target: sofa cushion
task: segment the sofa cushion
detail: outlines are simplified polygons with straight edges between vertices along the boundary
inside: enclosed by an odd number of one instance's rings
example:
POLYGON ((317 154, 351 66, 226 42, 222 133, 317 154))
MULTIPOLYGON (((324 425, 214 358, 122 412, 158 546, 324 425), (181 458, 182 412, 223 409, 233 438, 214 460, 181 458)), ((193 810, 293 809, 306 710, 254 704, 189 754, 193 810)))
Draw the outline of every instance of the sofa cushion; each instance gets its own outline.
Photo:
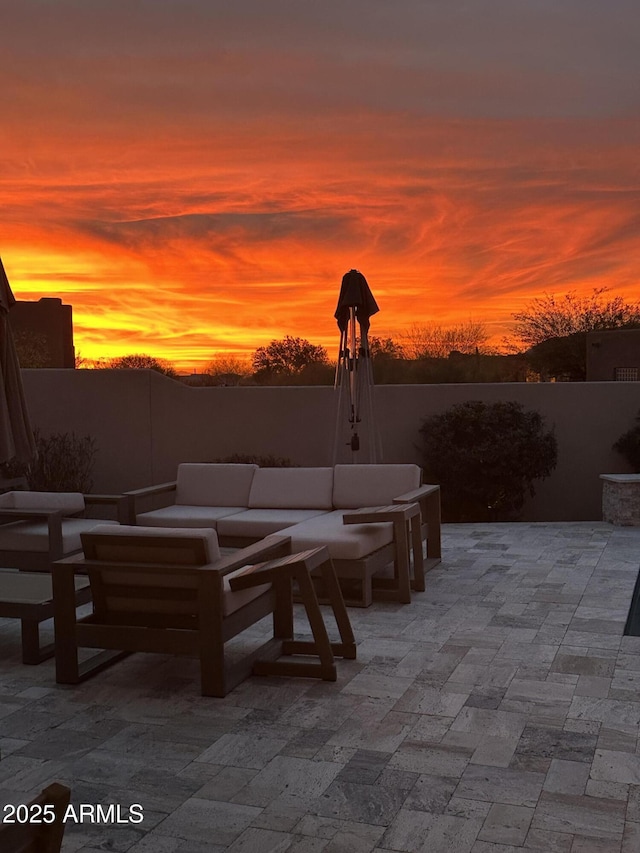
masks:
POLYGON ((176 494, 176 504, 208 506, 248 507, 249 494, 254 473, 257 469, 256 465, 248 464, 201 463, 183 463, 178 466, 176 494))
POLYGON ((329 467, 303 468, 259 468, 254 475, 249 498, 248 508, 304 509, 315 509, 330 510, 334 507, 332 503, 333 481, 333 469, 329 467))
POLYGON ((420 484, 421 474, 419 466, 411 464, 345 464, 334 466, 333 506, 337 509, 341 508, 348 509, 377 506, 391 504, 394 498, 418 488, 420 484))
POLYGON ((302 509, 250 509, 222 519, 218 522, 217 530, 220 536, 260 538, 318 516, 324 514, 324 510, 302 509))
MULTIPOLYGON (((0 525, 0 550, 5 550, 30 552, 47 552, 49 548, 49 533, 47 521, 41 522, 21 521, 0 525)), ((98 522, 94 519, 70 518, 62 520, 63 553, 66 555, 81 550, 80 534, 94 528, 98 522)))
POLYGON ((165 527, 200 528, 207 527, 217 529, 219 519, 244 511, 244 507, 199 506, 176 504, 136 515, 136 523, 144 526, 165 527))
POLYGON ((343 510, 337 510, 300 523, 287 529, 286 534, 291 537, 291 545, 292 553, 326 545, 332 559, 361 559, 393 541, 393 524, 388 522, 365 524, 343 525, 343 510))
POLYGON ((169 528, 147 527, 111 524, 99 524, 82 538, 86 556, 88 543, 91 543, 95 551, 94 559, 115 562, 193 564, 193 550, 188 543, 196 541, 203 543, 206 562, 214 563, 220 559, 220 553, 216 531, 210 528, 169 528), (180 540, 184 541, 184 547, 180 547, 180 540))
POLYGON ((34 509, 39 509, 56 511, 61 510, 68 514, 83 512, 85 508, 85 502, 82 494, 72 492, 66 493, 26 491, 11 491, 0 495, 0 508, 23 509, 29 510, 34 509))

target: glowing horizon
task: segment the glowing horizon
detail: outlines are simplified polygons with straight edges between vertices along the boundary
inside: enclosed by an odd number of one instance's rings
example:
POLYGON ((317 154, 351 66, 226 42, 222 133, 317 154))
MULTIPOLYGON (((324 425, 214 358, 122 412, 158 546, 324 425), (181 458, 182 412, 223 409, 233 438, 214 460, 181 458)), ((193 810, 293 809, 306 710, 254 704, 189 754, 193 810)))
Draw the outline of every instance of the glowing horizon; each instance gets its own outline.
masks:
POLYGON ((288 333, 324 345, 332 358, 339 339, 333 316, 342 274, 352 267, 364 272, 381 309, 372 321, 372 335, 393 336, 416 323, 483 322, 495 343, 508 332, 512 314, 543 293, 588 293, 601 286, 634 302, 638 297, 638 152, 637 52, 625 34, 639 21, 635 6, 613 22, 590 0, 509 17, 499 0, 488 0, 482 14, 466 9, 464 16, 403 0, 393 16, 385 4, 357 2, 292 12, 287 2, 223 4, 173 0, 153 9, 142 3, 81 9, 70 0, 61 0, 64 16, 27 0, 10 15, 11 45, 0 61, 5 81, 0 180, 5 213, 0 254, 17 299, 57 296, 73 307, 76 351, 87 360, 143 352, 172 361, 180 370, 200 369, 217 355, 244 355, 288 333))

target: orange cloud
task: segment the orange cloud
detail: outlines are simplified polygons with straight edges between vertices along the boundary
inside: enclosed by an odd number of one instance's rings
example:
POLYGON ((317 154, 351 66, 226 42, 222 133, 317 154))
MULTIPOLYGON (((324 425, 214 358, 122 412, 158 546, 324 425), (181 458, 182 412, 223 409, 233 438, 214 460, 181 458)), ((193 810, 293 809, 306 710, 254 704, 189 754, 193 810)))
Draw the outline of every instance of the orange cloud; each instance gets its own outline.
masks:
POLYGON ((284 334, 302 335, 335 351, 338 339, 333 315, 342 273, 355 266, 367 276, 381 309, 372 322, 373 334, 389 335, 420 322, 454 323, 474 319, 485 322, 497 341, 508 329, 512 314, 537 295, 606 286, 630 299, 638 298, 638 124, 627 79, 637 53, 617 46, 617 62, 605 77, 603 56, 592 56, 595 77, 583 76, 581 63, 598 35, 608 51, 615 48, 610 21, 588 31, 584 16, 574 58, 560 36, 576 32, 569 17, 557 21, 556 44, 536 38, 549 23, 532 10, 526 23, 504 16, 489 21, 459 22, 461 42, 454 40, 451 19, 430 4, 404 4, 406 16, 389 16, 382 3, 354 29, 356 2, 340 13, 345 29, 317 8, 305 20, 285 14, 284 4, 239 4, 255 13, 249 31, 241 12, 199 2, 162 4, 151 19, 133 2, 126 28, 116 13, 64 3, 72 12, 69 26, 43 7, 34 25, 27 0, 14 14, 12 43, 0 64, 3 79, 0 178, 4 217, 2 257, 18 299, 59 296, 74 307, 76 349, 87 359, 138 351, 164 357, 184 368, 200 367, 218 353, 246 354, 284 334), (515 31, 521 51, 506 49, 515 31))

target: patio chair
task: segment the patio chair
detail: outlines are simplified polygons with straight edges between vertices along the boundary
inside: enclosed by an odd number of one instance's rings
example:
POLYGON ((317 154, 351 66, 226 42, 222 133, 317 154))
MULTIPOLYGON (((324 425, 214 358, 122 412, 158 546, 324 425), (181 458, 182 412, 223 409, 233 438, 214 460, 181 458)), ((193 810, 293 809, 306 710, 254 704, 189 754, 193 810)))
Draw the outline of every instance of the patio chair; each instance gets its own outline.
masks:
POLYGON ((70 800, 70 788, 58 783, 52 783, 25 807, 31 820, 24 822, 21 815, 16 815, 16 823, 7 823, 7 817, 10 812, 10 806, 5 806, 2 823, 0 825, 0 850, 4 853, 57 853, 61 851, 65 826, 64 819, 65 812, 70 800), (53 820, 49 822, 51 815, 53 820), (36 821, 37 816, 40 820, 36 821))
POLYGON ((124 521, 126 514, 126 501, 122 496, 90 494, 24 491, 20 490, 0 494, 0 566, 37 571, 49 571, 53 561, 81 550, 80 534, 95 527, 102 520, 85 517, 89 506, 114 506, 118 521, 124 521))
MULTIPOLYGON (((54 607, 57 683, 76 684, 134 651, 199 656, 202 695, 222 697, 251 673, 277 675, 298 675, 336 680, 334 654, 355 657, 355 644, 341 596, 334 610, 343 642, 331 645, 309 574, 319 563, 318 549, 306 555, 289 555, 289 537, 272 535, 229 556, 221 557, 215 530, 102 525, 82 535, 84 553, 55 562, 53 569, 54 607), (273 614, 273 638, 233 663, 225 654, 225 643, 270 614, 273 614), (314 641, 302 644, 293 641, 292 589, 294 581, 300 583, 314 641), (78 619, 74 597, 73 577, 78 570, 88 575, 93 595, 93 613, 78 619), (320 661, 278 661, 282 654, 316 655, 320 661), (80 647, 105 650, 80 663, 80 647), (244 578, 242 588, 234 587, 235 578, 244 578)), ((326 564, 329 555, 325 552, 321 557, 326 564)), ((336 581, 336 596, 341 595, 336 581)))

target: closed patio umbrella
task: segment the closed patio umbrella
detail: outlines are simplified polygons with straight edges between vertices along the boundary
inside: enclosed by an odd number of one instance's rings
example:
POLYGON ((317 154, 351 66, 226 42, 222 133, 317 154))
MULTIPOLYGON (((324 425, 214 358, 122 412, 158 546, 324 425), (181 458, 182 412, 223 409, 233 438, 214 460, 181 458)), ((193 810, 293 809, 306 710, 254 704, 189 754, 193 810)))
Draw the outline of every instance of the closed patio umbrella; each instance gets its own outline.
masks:
POLYGON ((338 402, 333 457, 334 463, 344 461, 358 462, 373 463, 382 461, 381 446, 374 414, 373 391, 373 377, 368 338, 370 319, 379 309, 364 275, 353 268, 343 276, 335 317, 340 331, 340 345, 336 373, 335 386, 338 392, 338 402))
POLYGON ((8 319, 8 312, 15 302, 4 268, 0 259, 0 464, 15 459, 28 464, 36 456, 36 448, 26 406, 19 363, 8 319))

